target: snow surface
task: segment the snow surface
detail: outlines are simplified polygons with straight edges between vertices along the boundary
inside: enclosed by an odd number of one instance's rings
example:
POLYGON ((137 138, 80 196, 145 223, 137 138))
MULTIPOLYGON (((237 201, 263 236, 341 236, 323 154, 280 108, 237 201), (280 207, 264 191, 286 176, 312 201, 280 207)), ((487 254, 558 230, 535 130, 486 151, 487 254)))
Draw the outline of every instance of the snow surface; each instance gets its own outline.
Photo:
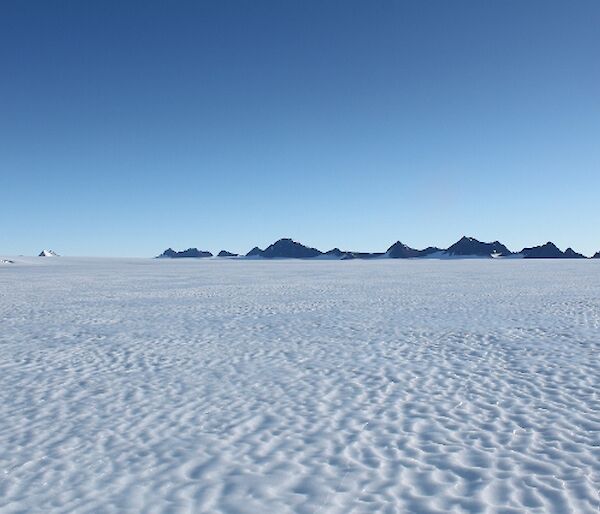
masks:
POLYGON ((598 513, 600 509, 600 261, 456 260, 287 261, 15 258, 16 264, 0 268, 0 512, 54 512, 367 513, 598 513))

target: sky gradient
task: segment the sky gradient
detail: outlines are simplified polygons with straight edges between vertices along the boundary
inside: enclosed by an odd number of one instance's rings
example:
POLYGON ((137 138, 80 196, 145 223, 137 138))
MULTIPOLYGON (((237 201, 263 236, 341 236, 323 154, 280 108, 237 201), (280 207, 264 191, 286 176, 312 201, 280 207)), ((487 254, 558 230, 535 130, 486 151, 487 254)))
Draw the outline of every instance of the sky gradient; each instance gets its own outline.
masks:
POLYGON ((155 256, 167 247, 247 252, 253 245, 265 246, 283 236, 326 250, 336 246, 347 250, 382 251, 398 239, 414 247, 448 246, 464 234, 484 240, 499 239, 513 251, 550 240, 590 255, 600 248, 600 1, 401 1, 85 2, 0 2, 0 255, 32 254, 49 247, 64 255, 155 256))

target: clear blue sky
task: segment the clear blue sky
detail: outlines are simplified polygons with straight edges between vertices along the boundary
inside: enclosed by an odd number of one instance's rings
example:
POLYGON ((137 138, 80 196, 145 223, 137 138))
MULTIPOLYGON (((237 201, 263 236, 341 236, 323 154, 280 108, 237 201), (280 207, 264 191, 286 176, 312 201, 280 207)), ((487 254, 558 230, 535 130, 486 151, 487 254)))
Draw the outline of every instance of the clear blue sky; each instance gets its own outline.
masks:
POLYGON ((0 254, 34 254, 46 246, 68 255, 153 256, 167 247, 241 251, 287 236, 322 249, 383 250, 398 238, 411 246, 447 246, 464 234, 487 240, 499 239, 514 250, 549 240, 590 254, 600 249, 600 1, 567 2, 512 0, 482 1, 209 1, 56 1, 0 2, 0 254))

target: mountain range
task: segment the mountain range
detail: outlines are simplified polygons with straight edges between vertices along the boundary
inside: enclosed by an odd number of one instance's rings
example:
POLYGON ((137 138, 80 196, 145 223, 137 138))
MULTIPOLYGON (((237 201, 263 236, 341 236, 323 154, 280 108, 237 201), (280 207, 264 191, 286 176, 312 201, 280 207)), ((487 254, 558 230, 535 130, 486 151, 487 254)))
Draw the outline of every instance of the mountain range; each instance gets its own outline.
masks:
MULTIPOLYGON (((223 250, 218 253, 218 257, 254 258, 271 259, 278 258, 301 259, 336 259, 340 260, 357 259, 389 258, 394 259, 421 258, 514 258, 537 259, 581 259, 586 257, 569 247, 563 252, 553 242, 548 242, 542 245, 527 247, 518 252, 512 252, 503 244, 498 241, 490 242, 483 242, 471 237, 464 236, 455 243, 446 249, 430 246, 424 249, 415 249, 399 241, 390 246, 385 252, 368 252, 346 251, 335 248, 325 252, 304 245, 289 238, 280 239, 264 249, 255 247, 244 256, 223 250)), ((195 248, 179 251, 169 248, 156 258, 200 258, 213 257, 212 252, 199 250, 195 248)), ((592 258, 600 258, 599 250, 592 258)))

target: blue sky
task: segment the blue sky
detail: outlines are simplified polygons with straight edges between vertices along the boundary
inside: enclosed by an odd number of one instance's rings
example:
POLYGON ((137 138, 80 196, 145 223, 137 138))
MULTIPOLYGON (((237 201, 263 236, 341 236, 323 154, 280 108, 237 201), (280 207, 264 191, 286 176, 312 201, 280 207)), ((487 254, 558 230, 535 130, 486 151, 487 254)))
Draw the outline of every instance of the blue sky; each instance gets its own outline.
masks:
POLYGON ((383 250, 398 239, 412 246, 448 246, 464 234, 487 240, 499 239, 514 250, 549 240, 590 254, 600 249, 600 1, 399 1, 87 2, 59 1, 0 3, 0 254, 32 254, 48 246, 69 255, 152 256, 167 247, 241 251, 287 236, 322 249, 383 250))

